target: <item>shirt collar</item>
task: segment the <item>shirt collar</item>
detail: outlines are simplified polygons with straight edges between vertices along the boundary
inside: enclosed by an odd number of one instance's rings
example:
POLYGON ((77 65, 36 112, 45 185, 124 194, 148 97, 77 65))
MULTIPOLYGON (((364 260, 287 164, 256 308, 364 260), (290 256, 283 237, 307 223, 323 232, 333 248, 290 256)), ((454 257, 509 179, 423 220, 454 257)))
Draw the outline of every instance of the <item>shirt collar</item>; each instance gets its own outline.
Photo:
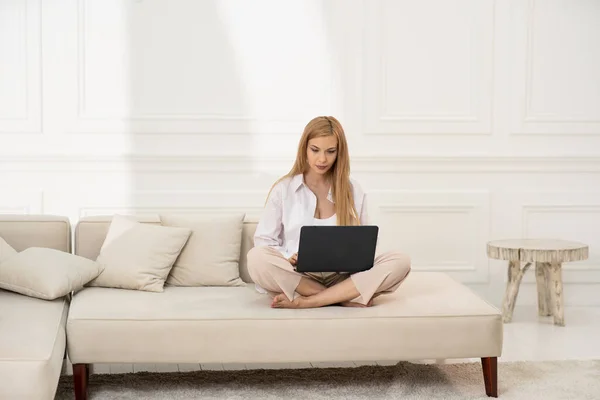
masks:
MULTIPOLYGON (((292 179, 291 184, 292 188, 295 192, 303 185, 305 185, 303 174, 296 174, 292 179)), ((329 201, 333 202, 331 187, 329 188, 328 197, 329 201)))
POLYGON ((298 190, 303 183, 304 183, 303 174, 298 174, 293 177, 291 182, 292 188, 294 191, 294 192, 298 190))

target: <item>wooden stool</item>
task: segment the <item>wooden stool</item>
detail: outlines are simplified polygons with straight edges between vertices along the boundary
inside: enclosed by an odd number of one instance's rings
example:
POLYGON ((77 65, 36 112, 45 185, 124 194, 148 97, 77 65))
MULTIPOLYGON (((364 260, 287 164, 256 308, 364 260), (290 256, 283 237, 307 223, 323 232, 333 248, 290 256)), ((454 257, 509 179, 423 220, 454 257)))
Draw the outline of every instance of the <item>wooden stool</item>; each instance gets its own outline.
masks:
POLYGON ((588 258, 588 246, 581 243, 561 240, 543 239, 515 239, 491 241, 487 245, 487 253, 490 258, 509 261, 508 280, 502 308, 504 323, 511 321, 520 283, 523 276, 532 263, 535 263, 538 300, 538 315, 543 316, 553 316, 555 325, 564 326, 563 291, 561 266, 563 262, 568 262, 584 260, 588 258), (521 268, 521 262, 527 263, 521 268))

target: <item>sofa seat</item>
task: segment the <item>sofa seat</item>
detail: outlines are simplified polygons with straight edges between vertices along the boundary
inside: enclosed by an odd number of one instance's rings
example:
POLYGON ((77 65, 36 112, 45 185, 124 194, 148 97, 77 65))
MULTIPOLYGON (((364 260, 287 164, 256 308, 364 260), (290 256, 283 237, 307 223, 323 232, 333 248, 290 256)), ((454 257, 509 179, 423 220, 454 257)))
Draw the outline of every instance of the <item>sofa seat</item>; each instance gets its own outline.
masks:
POLYGON ((87 288, 76 294, 72 301, 67 325, 69 357, 73 363, 236 363, 385 360, 443 358, 495 357, 501 354, 503 333, 501 315, 497 309, 479 298, 469 289, 443 273, 431 272, 412 272, 397 292, 379 297, 372 308, 346 308, 337 306, 306 310, 271 309, 269 296, 257 293, 252 284, 245 287, 168 287, 161 293, 94 287, 87 288))
POLYGON ((0 399, 26 399, 31 400, 40 399, 49 400, 54 398, 62 368, 66 344, 65 329, 68 311, 68 302, 65 298, 49 301, 34 298, 7 291, 0 289, 0 399))

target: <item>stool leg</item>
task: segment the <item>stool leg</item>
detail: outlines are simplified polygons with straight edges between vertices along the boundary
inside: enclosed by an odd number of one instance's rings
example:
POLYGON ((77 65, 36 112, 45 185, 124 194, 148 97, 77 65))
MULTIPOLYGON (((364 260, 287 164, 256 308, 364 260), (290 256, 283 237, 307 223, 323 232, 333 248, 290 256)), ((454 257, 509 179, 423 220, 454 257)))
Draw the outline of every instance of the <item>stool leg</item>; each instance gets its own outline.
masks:
POLYGON ((551 308, 554 319, 554 324, 560 326, 565 326, 564 316, 563 297, 562 268, 561 263, 552 263, 548 270, 549 274, 549 286, 551 297, 551 308))
POLYGON ((550 287, 549 281, 550 267, 549 263, 540 262, 536 262, 536 280, 537 284, 538 306, 538 312, 539 316, 548 316, 552 315, 551 304, 552 306, 550 287))
POLYGON ((508 274, 508 280, 503 305, 503 321, 506 323, 511 322, 513 312, 518 294, 520 284, 524 274, 531 264, 527 263, 521 270, 520 261, 509 261, 508 274))

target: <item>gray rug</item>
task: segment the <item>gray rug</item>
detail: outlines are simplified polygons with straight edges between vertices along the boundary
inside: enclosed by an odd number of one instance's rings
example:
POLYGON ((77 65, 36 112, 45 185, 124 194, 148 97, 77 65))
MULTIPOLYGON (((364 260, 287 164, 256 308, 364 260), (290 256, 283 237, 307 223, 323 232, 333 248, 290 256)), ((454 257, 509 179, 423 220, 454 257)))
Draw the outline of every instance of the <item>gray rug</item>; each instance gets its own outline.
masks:
MULTIPOLYGON (((393 366, 364 366, 353 368, 325 368, 265 370, 201 371, 181 373, 141 373, 92 375, 89 384, 89 400, 128 399, 162 399, 166 400, 189 399, 317 399, 329 400, 338 399, 486 399, 482 372, 480 363, 433 365, 415 364, 403 362, 393 366)), ((561 361, 557 362, 519 362, 498 364, 499 399, 600 399, 600 361, 561 361)), ((60 381, 56 400, 73 399, 72 377, 63 376, 60 381)))

